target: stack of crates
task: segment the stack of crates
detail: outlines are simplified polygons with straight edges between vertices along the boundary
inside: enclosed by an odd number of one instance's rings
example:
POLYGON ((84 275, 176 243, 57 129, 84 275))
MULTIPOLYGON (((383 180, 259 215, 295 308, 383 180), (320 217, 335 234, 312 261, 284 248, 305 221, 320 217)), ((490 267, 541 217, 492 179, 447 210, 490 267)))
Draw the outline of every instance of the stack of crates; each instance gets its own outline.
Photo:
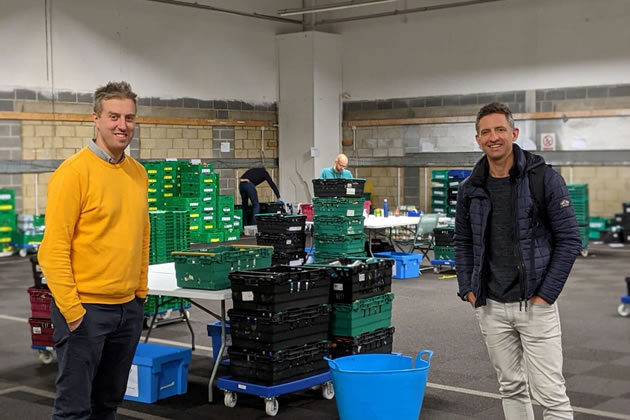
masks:
POLYGON ((362 353, 391 353, 393 340, 394 329, 391 325, 392 303, 395 295, 391 293, 392 273, 395 264, 393 259, 361 258, 341 258, 326 264, 312 264, 307 267, 322 267, 330 270, 331 285, 330 290, 330 301, 333 307, 330 328, 331 354, 333 358, 362 353))
POLYGON ((303 265, 305 258, 306 232, 305 234, 306 219, 306 215, 285 215, 277 213, 269 214, 256 214, 256 222, 258 231, 256 235, 258 245, 274 246, 274 252, 272 258, 272 265, 280 265, 284 264, 293 265, 303 265))
POLYGON ((184 310, 189 308, 192 306, 190 300, 170 297, 147 295, 144 306, 144 317, 152 317, 157 312, 158 315, 163 315, 173 311, 184 310))
POLYGON ((329 305, 330 273, 326 268, 279 265, 266 269, 233 272, 229 275, 234 308, 228 311, 232 343, 228 350, 231 376, 234 380, 265 386, 275 385, 308 377, 328 371, 329 367, 324 358, 329 356, 330 343, 328 339, 331 306, 329 305))
POLYGON ((178 182, 180 163, 176 161, 151 161, 143 163, 148 175, 148 193, 149 211, 153 211, 163 209, 164 201, 166 198, 179 196, 179 182, 178 182))
POLYGON ((149 264, 159 264, 173 261, 171 254, 174 251, 190 249, 190 241, 189 219, 188 212, 184 211, 168 211, 160 210, 149 212, 151 226, 150 239, 149 264))
POLYGON ((471 174, 471 170, 461 169, 453 169, 449 170, 432 170, 432 212, 442 214, 451 217, 455 217, 457 201, 457 194, 460 183, 471 174))
POLYGON ((433 230, 435 244, 434 247, 434 259, 439 260, 454 261, 454 255, 455 251, 454 242, 454 226, 449 226, 445 227, 438 227, 433 230))
POLYGON ((630 244, 630 202, 622 202, 623 209, 623 213, 621 216, 620 224, 622 232, 621 231, 622 238, 624 243, 630 244))
POLYGON ((582 248, 585 249, 588 247, 589 233, 589 203, 588 184, 568 184, 567 186, 575 211, 582 243, 582 248))
POLYGON ((172 253, 175 264, 176 277, 178 287, 185 288, 211 290, 222 290, 230 287, 230 282, 227 275, 233 271, 270 267, 271 263, 271 258, 273 251, 273 247, 267 247, 244 245, 224 245, 211 248, 182 251, 176 251, 172 253))
POLYGON ((50 305, 52 301, 52 295, 48 287, 40 283, 40 287, 32 287, 28 288, 31 308, 31 316, 29 319, 29 323, 31 331, 32 344, 34 348, 54 347, 55 343, 53 337, 54 327, 52 323, 50 312, 50 305))
MULTIPOLYGON (((219 175, 215 173, 212 165, 200 164, 187 164, 182 166, 180 170, 181 192, 181 199, 179 205, 189 208, 191 241, 209 243, 220 242, 224 239, 218 225, 218 202, 217 198, 219 191, 219 175)), ((168 204, 176 204, 172 202, 168 204)))
POLYGON ((343 257, 351 258, 365 256, 365 242, 363 210, 365 201, 363 192, 365 183, 365 179, 313 179, 315 197, 313 201, 314 214, 313 221, 313 243, 315 250, 315 260, 320 261, 325 261, 343 257))
POLYGON ((15 196, 15 191, 12 189, 0 189, 0 253, 8 252, 12 252, 12 247, 11 245, 13 232, 16 230, 15 196))
POLYGON ((223 241, 232 241, 240 239, 242 228, 240 221, 240 215, 237 215, 235 211, 234 196, 224 195, 218 195, 217 198, 217 224, 223 236, 223 241))
POLYGON ((27 250, 32 249, 38 249, 43 239, 45 227, 45 215, 38 215, 22 214, 17 216, 17 228, 13 232, 12 242, 15 247, 27 250))

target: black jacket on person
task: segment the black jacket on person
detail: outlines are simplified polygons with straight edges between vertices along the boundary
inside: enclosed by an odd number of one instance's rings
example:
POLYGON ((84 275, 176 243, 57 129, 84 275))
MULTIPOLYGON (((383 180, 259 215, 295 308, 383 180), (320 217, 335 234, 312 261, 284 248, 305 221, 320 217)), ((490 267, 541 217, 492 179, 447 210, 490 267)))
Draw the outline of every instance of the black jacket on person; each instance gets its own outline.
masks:
POLYGON ((264 167, 259 168, 251 168, 241 175, 239 179, 247 179, 256 186, 265 181, 269 184, 277 198, 280 198, 280 194, 278 189, 276 185, 272 179, 270 175, 264 167))

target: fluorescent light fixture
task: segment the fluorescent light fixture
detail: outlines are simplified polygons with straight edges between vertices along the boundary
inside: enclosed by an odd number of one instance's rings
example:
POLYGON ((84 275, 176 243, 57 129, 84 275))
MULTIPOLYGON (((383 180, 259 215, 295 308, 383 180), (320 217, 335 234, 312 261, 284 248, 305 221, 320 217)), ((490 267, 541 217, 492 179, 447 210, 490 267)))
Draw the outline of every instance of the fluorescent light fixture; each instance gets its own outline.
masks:
POLYGON ((398 0, 357 0, 355 1, 351 1, 340 3, 335 3, 324 5, 308 7, 296 9, 286 9, 278 11, 279 16, 283 17, 288 16, 304 14, 315 13, 345 9, 357 7, 376 5, 393 2, 398 0))

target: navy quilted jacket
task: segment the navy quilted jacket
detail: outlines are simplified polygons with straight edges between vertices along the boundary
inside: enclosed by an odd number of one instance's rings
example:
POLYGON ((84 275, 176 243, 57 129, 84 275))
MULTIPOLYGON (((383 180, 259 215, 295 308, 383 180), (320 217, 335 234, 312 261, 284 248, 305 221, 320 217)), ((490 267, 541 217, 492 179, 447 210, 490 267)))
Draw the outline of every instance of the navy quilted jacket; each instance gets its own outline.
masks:
MULTIPOLYGON (((544 159, 513 144, 515 163, 510 172, 512 186, 517 192, 515 206, 515 226, 512 241, 519 260, 519 274, 521 285, 521 299, 526 300, 537 294, 551 304, 558 298, 581 248, 581 241, 574 209, 564 179, 553 168, 546 168, 544 179, 548 227, 537 218, 538 222, 533 226, 533 202, 530 192, 529 174, 534 170, 544 170, 544 159)), ((475 166, 471 175, 459 187, 456 213, 455 256, 459 289, 458 295, 463 298, 471 290, 477 298, 476 307, 486 305, 488 275, 486 246, 488 219, 491 212, 491 202, 484 183, 489 175, 488 161, 484 155, 475 166)))

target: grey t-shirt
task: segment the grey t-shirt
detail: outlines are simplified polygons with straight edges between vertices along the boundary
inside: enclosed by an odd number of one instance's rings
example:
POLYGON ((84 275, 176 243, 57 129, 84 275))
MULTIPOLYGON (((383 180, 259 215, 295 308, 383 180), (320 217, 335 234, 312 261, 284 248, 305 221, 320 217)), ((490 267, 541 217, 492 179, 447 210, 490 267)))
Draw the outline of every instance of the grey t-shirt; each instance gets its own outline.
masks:
POLYGON ((513 240, 514 234, 512 188, 509 177, 503 178, 488 177, 486 186, 489 193, 492 206, 492 212, 489 218, 487 250, 489 271, 488 278, 488 297, 499 302, 517 302, 521 296, 518 271, 518 261, 514 251, 513 240))

